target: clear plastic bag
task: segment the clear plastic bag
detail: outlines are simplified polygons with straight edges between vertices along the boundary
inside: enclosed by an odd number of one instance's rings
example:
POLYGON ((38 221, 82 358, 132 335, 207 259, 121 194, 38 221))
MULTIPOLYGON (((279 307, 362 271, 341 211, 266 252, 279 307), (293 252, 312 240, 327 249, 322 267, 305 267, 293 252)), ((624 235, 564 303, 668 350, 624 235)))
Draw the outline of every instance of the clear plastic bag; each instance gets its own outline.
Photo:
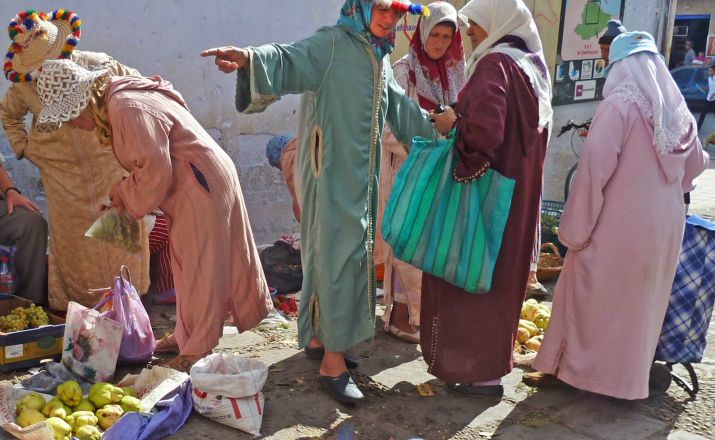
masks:
POLYGON ((138 221, 125 211, 119 213, 116 208, 111 208, 99 217, 95 221, 85 233, 85 236, 97 239, 132 253, 137 253, 141 251, 141 227, 138 221))

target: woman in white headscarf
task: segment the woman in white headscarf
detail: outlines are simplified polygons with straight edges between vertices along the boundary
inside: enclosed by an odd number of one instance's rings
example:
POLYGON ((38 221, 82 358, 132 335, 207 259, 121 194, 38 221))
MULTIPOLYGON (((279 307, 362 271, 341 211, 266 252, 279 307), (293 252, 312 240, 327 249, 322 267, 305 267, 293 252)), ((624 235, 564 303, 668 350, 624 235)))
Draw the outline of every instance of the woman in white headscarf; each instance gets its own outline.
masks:
MULTIPOLYGON (((465 66, 464 53, 456 9, 449 2, 437 1, 427 5, 431 15, 420 19, 410 42, 409 53, 394 63, 393 72, 397 82, 424 110, 431 111, 441 104, 447 106, 457 101, 459 92, 465 83, 464 74, 465 66)), ((422 272, 409 264, 396 259, 391 249, 380 238, 376 243, 376 258, 384 257, 385 270, 384 281, 384 299, 386 308, 382 317, 385 331, 406 342, 417 344, 420 340, 420 313, 422 272)), ((379 215, 383 212, 397 173, 407 156, 408 149, 395 138, 390 130, 386 128, 382 141, 379 199, 379 215)))
POLYGON ((531 13, 521 0, 472 0, 460 10, 460 18, 469 25, 468 34, 474 49, 467 66, 468 80, 453 111, 449 108, 443 115, 433 114, 437 130, 445 134, 456 124, 456 146, 460 159, 453 177, 460 182, 475 180, 491 168, 516 181, 515 188, 501 248, 494 271, 491 292, 475 295, 460 289, 439 278, 425 274, 423 278, 421 320, 421 347, 430 372, 458 391, 473 395, 502 396, 501 377, 509 373, 512 367, 512 352, 522 303, 526 287, 539 210, 543 168, 551 116, 551 89, 541 44, 531 13))
POLYGON ((604 89, 605 100, 600 104, 592 122, 569 198, 560 222, 559 239, 570 248, 555 291, 551 322, 534 365, 539 372, 526 374, 523 382, 533 386, 571 385, 584 390, 624 399, 641 399, 649 396, 649 374, 668 303, 683 237, 685 214, 683 194, 694 189, 694 180, 707 166, 709 158, 700 145, 694 120, 657 50, 653 37, 644 32, 629 32, 615 38, 610 49, 610 69, 604 89))

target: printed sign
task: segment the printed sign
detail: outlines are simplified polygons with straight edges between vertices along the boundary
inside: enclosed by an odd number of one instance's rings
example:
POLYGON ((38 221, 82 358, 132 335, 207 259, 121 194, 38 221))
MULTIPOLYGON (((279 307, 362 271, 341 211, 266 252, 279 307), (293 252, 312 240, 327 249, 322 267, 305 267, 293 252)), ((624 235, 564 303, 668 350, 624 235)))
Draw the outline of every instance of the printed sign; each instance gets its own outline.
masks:
POLYGON ((574 101, 593 100, 596 95, 596 88, 597 82, 594 80, 589 80, 587 81, 577 81, 575 84, 574 101))
POLYGON ((707 39, 706 52, 706 56, 711 57, 715 56, 715 35, 708 35, 707 39))
POLYGON ((570 104, 575 102, 602 99, 602 91, 605 80, 605 61, 601 57, 600 47, 598 40, 606 30, 608 21, 614 18, 622 18, 625 4, 623 0, 563 0, 561 12, 561 24, 558 53, 554 70, 556 79, 555 83, 553 105, 559 105, 570 104), (559 73, 568 68, 567 74, 559 81, 559 73))

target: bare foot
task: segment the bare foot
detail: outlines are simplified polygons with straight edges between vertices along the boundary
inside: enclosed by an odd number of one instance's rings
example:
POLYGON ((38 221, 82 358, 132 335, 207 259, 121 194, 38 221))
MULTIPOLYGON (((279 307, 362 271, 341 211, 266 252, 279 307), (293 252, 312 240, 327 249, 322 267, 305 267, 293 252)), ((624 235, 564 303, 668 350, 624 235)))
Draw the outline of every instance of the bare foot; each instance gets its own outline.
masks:
POLYGON ((318 338, 313 337, 309 343, 308 347, 309 346, 311 348, 318 348, 323 346, 323 345, 320 340, 316 339, 318 338))
POLYGON ((347 367, 346 367, 344 358, 342 353, 336 352, 330 352, 326 351, 321 364, 320 369, 320 375, 324 376, 333 377, 337 377, 346 372, 347 372, 347 367))
POLYGON ((529 274, 527 282, 527 285, 530 285, 538 283, 538 281, 537 276, 535 271, 530 271, 529 274))
POLYGON ((390 316, 390 323, 396 327, 403 332, 410 334, 415 334, 418 330, 415 326, 411 325, 409 321, 409 309, 407 304, 400 303, 394 302, 392 312, 390 316))

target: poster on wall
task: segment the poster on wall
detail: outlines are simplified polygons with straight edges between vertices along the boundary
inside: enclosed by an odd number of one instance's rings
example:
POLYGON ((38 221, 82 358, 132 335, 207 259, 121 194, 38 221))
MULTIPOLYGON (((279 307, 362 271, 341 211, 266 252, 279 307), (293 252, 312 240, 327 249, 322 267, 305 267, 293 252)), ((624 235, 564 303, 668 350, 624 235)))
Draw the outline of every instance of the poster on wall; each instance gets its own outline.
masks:
POLYGON ((622 19, 625 4, 623 0, 563 0, 558 51, 555 62, 554 75, 554 92, 553 105, 562 105, 602 99, 602 92, 605 81, 605 60, 602 59, 598 39, 606 30, 608 21, 614 18, 622 19))
POLYGON ((709 35, 707 36, 706 55, 708 57, 714 57, 715 55, 715 35, 709 35))

